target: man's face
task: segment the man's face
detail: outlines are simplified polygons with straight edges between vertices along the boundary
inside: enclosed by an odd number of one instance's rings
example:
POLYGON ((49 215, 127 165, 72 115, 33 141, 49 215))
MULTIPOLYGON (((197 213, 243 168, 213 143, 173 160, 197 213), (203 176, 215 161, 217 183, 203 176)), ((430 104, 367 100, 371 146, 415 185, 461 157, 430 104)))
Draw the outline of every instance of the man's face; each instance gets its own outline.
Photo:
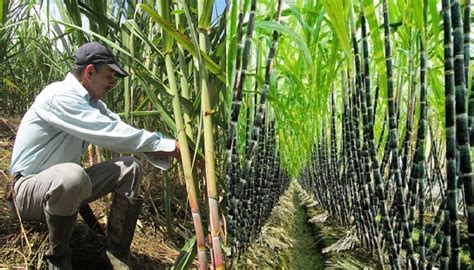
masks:
POLYGON ((104 99, 106 97, 107 93, 111 91, 115 85, 115 71, 107 65, 103 65, 97 69, 93 67, 90 71, 89 76, 90 74, 89 88, 88 90, 92 100, 104 99))

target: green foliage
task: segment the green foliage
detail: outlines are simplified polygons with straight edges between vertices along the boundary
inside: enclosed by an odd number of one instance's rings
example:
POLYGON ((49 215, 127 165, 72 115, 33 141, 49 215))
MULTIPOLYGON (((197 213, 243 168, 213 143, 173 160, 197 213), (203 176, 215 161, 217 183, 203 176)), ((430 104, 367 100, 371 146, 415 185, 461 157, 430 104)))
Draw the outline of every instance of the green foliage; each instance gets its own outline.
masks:
POLYGON ((191 265, 197 253, 196 244, 197 246, 196 238, 194 235, 193 237, 187 240, 176 260, 175 265, 170 269, 188 269, 191 265))
MULTIPOLYGON (((342 112, 342 90, 349 83, 342 80, 348 75, 354 78, 352 46, 349 34, 349 19, 352 13, 356 27, 360 25, 359 13, 363 10, 366 15, 369 32, 369 65, 372 83, 371 96, 374 101, 375 91, 379 92, 377 99, 377 107, 375 112, 374 133, 376 142, 385 142, 389 132, 382 132, 387 111, 386 77, 383 38, 381 23, 381 1, 364 0, 360 3, 348 1, 297 1, 283 10, 283 18, 280 24, 273 22, 274 1, 265 1, 258 3, 255 40, 268 40, 272 29, 280 33, 279 45, 274 69, 275 73, 269 93, 269 104, 273 109, 278 128, 278 137, 280 142, 282 163, 292 177, 296 177, 309 160, 311 148, 321 131, 321 124, 324 119, 328 120, 330 102, 329 95, 332 89, 336 89, 337 116, 342 112)), ((419 52, 416 40, 420 34, 427 37, 428 69, 428 97, 429 105, 428 120, 435 125, 444 127, 444 97, 442 75, 442 47, 439 15, 431 2, 424 11, 422 0, 412 2, 390 1, 392 28, 392 42, 394 50, 394 85, 401 102, 398 109, 401 110, 400 131, 405 130, 404 119, 407 109, 409 88, 416 92, 418 80, 419 52), (427 33, 423 33, 425 23, 424 16, 427 16, 427 33)), ((256 76, 251 77, 252 82, 247 82, 246 89, 254 89, 263 71, 253 63, 249 71, 256 76)), ((235 22, 231 20, 228 39, 229 52, 234 56, 235 50, 235 22)), ((267 54, 269 43, 262 42, 263 47, 251 53, 256 60, 267 54)), ((245 112, 241 112, 240 130, 246 130, 245 112)), ((228 62, 229 82, 235 77, 232 64, 228 62)), ((229 13, 236 19, 237 8, 232 8, 229 13)), ((341 123, 337 123, 337 133, 341 134, 341 123)), ((437 136, 443 137, 444 133, 441 128, 437 136)), ((357 33, 358 40, 361 33, 357 33)))

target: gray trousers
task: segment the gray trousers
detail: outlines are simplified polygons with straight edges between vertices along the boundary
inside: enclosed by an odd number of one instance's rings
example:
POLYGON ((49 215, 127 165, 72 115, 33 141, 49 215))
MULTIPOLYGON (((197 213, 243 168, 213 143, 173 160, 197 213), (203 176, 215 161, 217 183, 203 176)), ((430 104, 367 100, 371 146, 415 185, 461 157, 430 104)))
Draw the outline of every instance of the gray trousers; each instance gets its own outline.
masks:
MULTIPOLYGON (((70 216, 76 213, 82 205, 89 203, 106 195, 111 192, 125 196, 137 196, 141 182, 141 178, 143 173, 139 161, 133 157, 127 156, 114 159, 97 164, 85 169, 74 163, 64 163, 55 165, 37 174, 31 175, 18 179, 14 186, 15 194, 15 200, 18 211, 23 220, 45 220, 44 210, 53 215, 64 216, 70 216)), ((11 205, 8 206, 14 212, 15 212, 11 205)))

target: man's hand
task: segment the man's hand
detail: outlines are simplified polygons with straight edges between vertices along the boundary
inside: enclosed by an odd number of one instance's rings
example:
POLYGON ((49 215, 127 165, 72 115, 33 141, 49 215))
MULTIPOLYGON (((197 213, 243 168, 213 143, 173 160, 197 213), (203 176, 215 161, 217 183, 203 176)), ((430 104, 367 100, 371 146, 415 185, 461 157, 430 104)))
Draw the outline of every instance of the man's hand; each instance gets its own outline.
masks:
MULTIPOLYGON (((181 148, 179 143, 177 139, 176 142, 175 150, 171 152, 158 151, 149 153, 146 154, 148 154, 158 158, 168 157, 172 157, 176 159, 178 160, 176 161, 182 162, 181 155, 181 148)), ((198 154, 197 154, 195 159, 194 162, 195 167, 197 167, 203 171, 205 170, 205 159, 198 154)), ((191 155, 191 159, 195 158, 193 157, 195 156, 191 155)))
POLYGON ((147 155, 152 156, 156 158, 160 158, 171 157, 175 158, 179 161, 181 161, 181 156, 180 147, 178 142, 176 139, 176 145, 174 151, 169 152, 165 151, 161 151, 149 152, 146 153, 147 155))

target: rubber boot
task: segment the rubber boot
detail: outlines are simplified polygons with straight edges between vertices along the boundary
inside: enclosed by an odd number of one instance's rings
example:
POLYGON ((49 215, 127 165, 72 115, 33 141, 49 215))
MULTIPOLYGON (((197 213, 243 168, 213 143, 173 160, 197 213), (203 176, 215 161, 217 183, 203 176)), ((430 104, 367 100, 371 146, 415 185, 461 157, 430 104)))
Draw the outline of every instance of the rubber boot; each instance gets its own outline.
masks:
POLYGON ((134 198, 118 195, 114 195, 107 226, 107 256, 114 269, 131 269, 129 258, 129 251, 133 238, 136 225, 143 201, 143 197, 134 198))
POLYGON ((49 252, 44 256, 48 262, 48 270, 72 270, 72 262, 71 260, 72 250, 69 246, 69 242, 71 238, 73 232, 76 219, 77 213, 73 215, 69 216, 58 216, 50 214, 49 212, 45 210, 45 216, 48 229, 49 233, 49 243, 50 247, 49 252))

